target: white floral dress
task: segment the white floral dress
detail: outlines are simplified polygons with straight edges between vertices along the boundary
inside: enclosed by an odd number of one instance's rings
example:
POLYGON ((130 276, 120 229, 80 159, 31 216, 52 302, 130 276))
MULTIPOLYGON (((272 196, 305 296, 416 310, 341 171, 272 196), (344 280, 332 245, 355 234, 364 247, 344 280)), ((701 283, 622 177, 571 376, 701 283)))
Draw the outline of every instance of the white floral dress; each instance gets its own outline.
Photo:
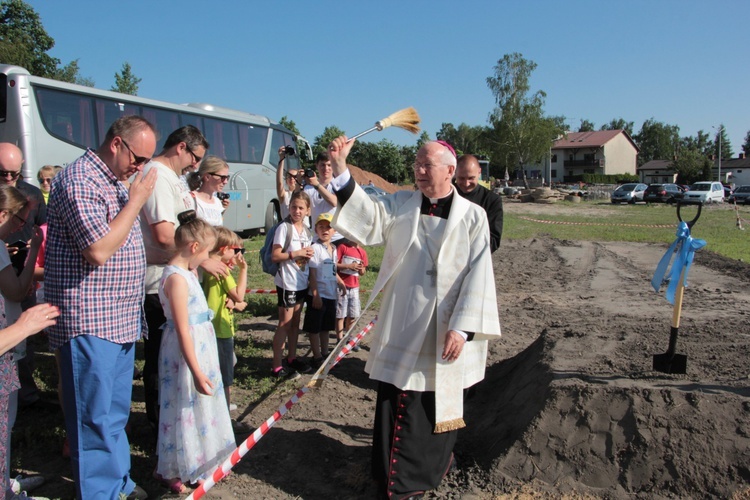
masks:
POLYGON ((202 289, 194 273, 170 264, 164 270, 159 289, 159 297, 167 319, 163 333, 159 356, 160 406, 157 471, 163 478, 178 478, 183 482, 194 482, 200 479, 206 479, 235 449, 235 441, 225 397, 219 365, 216 338, 211 320, 212 312, 208 308, 202 289), (164 293, 164 281, 175 272, 186 279, 189 293, 188 304, 190 330, 196 355, 201 369, 214 385, 213 396, 202 395, 196 390, 191 372, 182 354, 177 334, 174 327, 170 305, 164 293))

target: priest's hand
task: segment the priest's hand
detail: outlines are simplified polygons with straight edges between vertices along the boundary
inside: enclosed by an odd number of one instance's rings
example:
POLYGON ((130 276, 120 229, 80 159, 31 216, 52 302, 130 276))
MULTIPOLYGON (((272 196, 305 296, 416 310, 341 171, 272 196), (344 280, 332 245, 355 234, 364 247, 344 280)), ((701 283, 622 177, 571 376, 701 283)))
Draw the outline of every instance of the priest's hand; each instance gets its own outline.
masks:
POLYGON ((442 354, 442 359, 451 362, 456 360, 460 355, 466 342, 460 334, 453 330, 448 330, 442 354))
POLYGON ((347 142, 347 137, 342 135, 334 139, 330 144, 328 148, 329 157, 331 161, 333 176, 337 177, 347 170, 346 160, 349 153, 356 141, 347 142))

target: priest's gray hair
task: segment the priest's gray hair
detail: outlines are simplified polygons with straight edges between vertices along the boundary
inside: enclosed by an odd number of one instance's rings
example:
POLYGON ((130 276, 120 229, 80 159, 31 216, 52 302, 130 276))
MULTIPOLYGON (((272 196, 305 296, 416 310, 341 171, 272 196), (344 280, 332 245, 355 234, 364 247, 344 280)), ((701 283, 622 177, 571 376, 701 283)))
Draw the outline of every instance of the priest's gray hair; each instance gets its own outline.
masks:
POLYGON ((457 165, 457 160, 453 153, 447 148, 442 144, 436 141, 429 141, 432 143, 436 144, 440 146, 442 152, 440 156, 441 161, 444 165, 456 167, 457 165))

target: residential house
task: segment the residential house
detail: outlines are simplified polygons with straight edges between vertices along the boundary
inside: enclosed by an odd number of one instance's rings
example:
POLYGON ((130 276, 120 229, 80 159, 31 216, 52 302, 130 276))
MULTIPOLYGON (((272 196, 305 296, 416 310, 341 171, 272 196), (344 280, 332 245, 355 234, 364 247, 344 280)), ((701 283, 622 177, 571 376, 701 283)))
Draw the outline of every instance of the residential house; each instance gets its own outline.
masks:
MULTIPOLYGON (((737 186, 750 184, 750 161, 744 153, 740 153, 737 158, 728 159, 724 158, 721 162, 721 181, 726 184, 737 186)), ((677 173, 671 169, 671 160, 653 160, 643 165, 638 169, 640 180, 645 183, 674 183, 677 179, 677 173)), ((719 178, 719 161, 714 161, 711 179, 704 180, 715 180, 719 178)))
POLYGON ((636 175, 638 147, 628 133, 624 130, 603 130, 587 132, 569 132, 563 137, 555 141, 550 151, 550 158, 542 165, 532 165, 524 167, 528 178, 537 178, 541 177, 552 182, 571 181, 573 177, 585 174, 629 174, 636 175))

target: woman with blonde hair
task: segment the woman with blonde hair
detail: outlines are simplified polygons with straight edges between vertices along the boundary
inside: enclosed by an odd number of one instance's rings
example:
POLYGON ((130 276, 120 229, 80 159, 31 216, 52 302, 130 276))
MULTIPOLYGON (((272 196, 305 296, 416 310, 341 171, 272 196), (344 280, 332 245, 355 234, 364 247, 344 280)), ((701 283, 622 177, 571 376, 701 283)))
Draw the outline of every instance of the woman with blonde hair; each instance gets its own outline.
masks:
POLYGON ((188 185, 196 201, 196 215, 213 226, 223 226, 223 213, 228 205, 228 199, 220 199, 216 194, 222 192, 229 179, 229 166, 224 160, 216 156, 208 156, 202 159, 199 170, 188 175, 188 185))

